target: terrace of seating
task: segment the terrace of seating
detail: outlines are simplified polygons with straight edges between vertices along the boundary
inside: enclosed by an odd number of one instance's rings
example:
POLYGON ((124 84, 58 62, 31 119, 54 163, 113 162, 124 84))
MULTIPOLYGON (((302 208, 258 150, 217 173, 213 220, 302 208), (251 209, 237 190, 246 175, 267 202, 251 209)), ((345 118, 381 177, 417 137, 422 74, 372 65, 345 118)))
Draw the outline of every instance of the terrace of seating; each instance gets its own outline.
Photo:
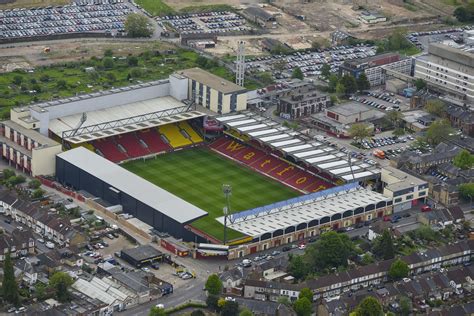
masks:
POLYGON ((119 162, 128 159, 128 158, 127 154, 123 152, 118 148, 113 139, 113 138, 108 137, 110 138, 99 139, 92 142, 92 144, 104 157, 113 162, 119 162))
POLYGON ((154 153, 158 153, 166 151, 170 149, 171 149, 171 147, 161 139, 161 137, 158 132, 155 128, 151 128, 146 130, 140 131, 137 135, 142 141, 146 143, 150 152, 154 153))
POLYGON ((125 134, 122 134, 115 137, 116 142, 124 147, 128 155, 129 156, 134 158, 144 156, 150 154, 150 151, 141 144, 139 140, 136 136, 135 133, 129 133, 125 134))
POLYGON ((201 143, 203 140, 201 136, 191 127, 187 121, 183 121, 179 123, 179 127, 185 131, 190 137, 192 142, 196 144, 197 143, 201 143))
POLYGON ((167 138, 170 144, 173 148, 177 148, 186 146, 192 144, 191 140, 185 137, 181 132, 179 128, 176 124, 168 124, 159 127, 159 132, 167 138))

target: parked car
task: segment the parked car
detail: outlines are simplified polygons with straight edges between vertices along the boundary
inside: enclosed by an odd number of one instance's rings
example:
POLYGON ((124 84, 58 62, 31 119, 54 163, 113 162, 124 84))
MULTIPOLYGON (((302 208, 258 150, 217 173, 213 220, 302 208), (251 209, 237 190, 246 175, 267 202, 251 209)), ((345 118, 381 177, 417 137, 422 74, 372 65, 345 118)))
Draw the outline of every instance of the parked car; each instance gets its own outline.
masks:
POLYGON ((432 208, 431 207, 427 205, 423 205, 421 208, 422 213, 423 212, 427 212, 432 211, 432 208))
POLYGON ((8 224, 11 224, 11 220, 9 219, 5 219, 4 222, 8 224))
POLYGON ((306 248, 306 244, 304 243, 302 243, 298 245, 298 249, 303 250, 306 248))
POLYGON ((287 252, 291 250, 291 247, 287 246, 284 246, 282 249, 283 252, 287 252))
POLYGON ((46 241, 42 238, 38 238, 37 240, 39 243, 43 243, 46 241))
POLYGON ((242 265, 245 267, 250 267, 252 263, 253 262, 249 259, 243 259, 242 261, 242 265))
POLYGON ((45 244, 46 247, 50 249, 54 249, 55 247, 54 243, 50 241, 47 241, 45 244))

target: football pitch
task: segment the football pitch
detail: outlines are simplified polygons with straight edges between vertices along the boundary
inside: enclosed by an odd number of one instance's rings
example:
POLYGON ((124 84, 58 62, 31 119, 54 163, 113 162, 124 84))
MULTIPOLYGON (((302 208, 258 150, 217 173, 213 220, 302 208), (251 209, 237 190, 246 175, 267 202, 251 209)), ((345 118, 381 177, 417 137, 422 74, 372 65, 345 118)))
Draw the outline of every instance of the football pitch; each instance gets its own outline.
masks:
MULTIPOLYGON (((300 193, 274 180, 269 178, 205 148, 195 148, 158 156, 156 158, 145 161, 141 160, 131 161, 121 166, 175 195, 208 212, 208 215, 192 223, 192 226, 218 239, 223 241, 223 225, 216 221, 215 218, 222 216, 225 200, 222 190, 222 184, 230 184, 232 188, 231 205, 232 212, 237 212, 269 204, 298 196, 300 193)), ((243 237, 241 233, 228 229, 228 240, 243 237)))

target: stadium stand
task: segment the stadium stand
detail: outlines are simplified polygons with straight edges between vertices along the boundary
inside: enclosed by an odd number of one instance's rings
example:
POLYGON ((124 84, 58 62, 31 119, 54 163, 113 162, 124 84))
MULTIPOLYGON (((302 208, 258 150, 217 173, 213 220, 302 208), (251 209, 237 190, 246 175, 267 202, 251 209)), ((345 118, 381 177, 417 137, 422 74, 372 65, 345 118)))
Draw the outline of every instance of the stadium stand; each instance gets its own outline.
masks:
POLYGON ((119 162, 128 159, 128 156, 118 148, 113 138, 109 137, 110 138, 99 139, 92 142, 92 145, 98 150, 100 154, 109 160, 113 162, 119 162))
POLYGON ((166 151, 171 149, 171 147, 161 139, 161 137, 158 132, 155 128, 151 128, 149 129, 140 131, 137 136, 145 143, 146 143, 150 152, 154 153, 158 153, 166 151))
POLYGON ((170 144, 173 148, 177 148, 185 146, 190 145, 192 144, 191 140, 185 137, 181 132, 179 128, 176 124, 168 124, 159 127, 159 132, 166 137, 170 144))
POLYGON ((333 187, 332 184, 319 178, 311 173, 272 155, 266 153, 261 149, 254 148, 229 138, 220 137, 208 146, 217 152, 237 160, 255 169, 261 173, 270 176, 291 187, 308 192, 315 192, 333 187))
POLYGON ((192 142, 196 144, 199 143, 203 142, 203 138, 191 127, 187 121, 183 121, 178 124, 180 128, 186 132, 186 134, 188 134, 192 142))
POLYGON ((135 133, 125 133, 127 134, 123 134, 115 136, 116 143, 120 144, 126 151, 129 157, 134 158, 144 156, 150 154, 150 151, 141 144, 135 133))

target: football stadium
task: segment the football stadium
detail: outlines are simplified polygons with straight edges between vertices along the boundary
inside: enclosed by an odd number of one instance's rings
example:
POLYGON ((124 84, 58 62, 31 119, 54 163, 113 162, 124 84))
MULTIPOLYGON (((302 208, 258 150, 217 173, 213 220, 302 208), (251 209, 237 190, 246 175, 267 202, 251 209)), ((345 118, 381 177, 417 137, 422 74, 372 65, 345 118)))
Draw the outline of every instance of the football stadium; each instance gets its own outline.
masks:
POLYGON ((150 226, 157 232, 167 233, 184 241, 217 245, 197 247, 197 256, 222 255, 234 258, 319 234, 327 229, 337 229, 390 214, 392 207, 390 199, 364 188, 379 178, 380 170, 362 161, 350 157, 327 144, 242 108, 246 95, 241 87, 198 69, 193 69, 172 74, 169 79, 47 102, 11 110, 11 121, 2 123, 3 158, 16 167, 35 175, 51 175, 64 186, 100 200, 110 208, 136 218, 150 226), (227 202, 222 185, 231 186, 231 195, 227 202), (46 157, 56 155, 52 166, 47 164, 46 157))

